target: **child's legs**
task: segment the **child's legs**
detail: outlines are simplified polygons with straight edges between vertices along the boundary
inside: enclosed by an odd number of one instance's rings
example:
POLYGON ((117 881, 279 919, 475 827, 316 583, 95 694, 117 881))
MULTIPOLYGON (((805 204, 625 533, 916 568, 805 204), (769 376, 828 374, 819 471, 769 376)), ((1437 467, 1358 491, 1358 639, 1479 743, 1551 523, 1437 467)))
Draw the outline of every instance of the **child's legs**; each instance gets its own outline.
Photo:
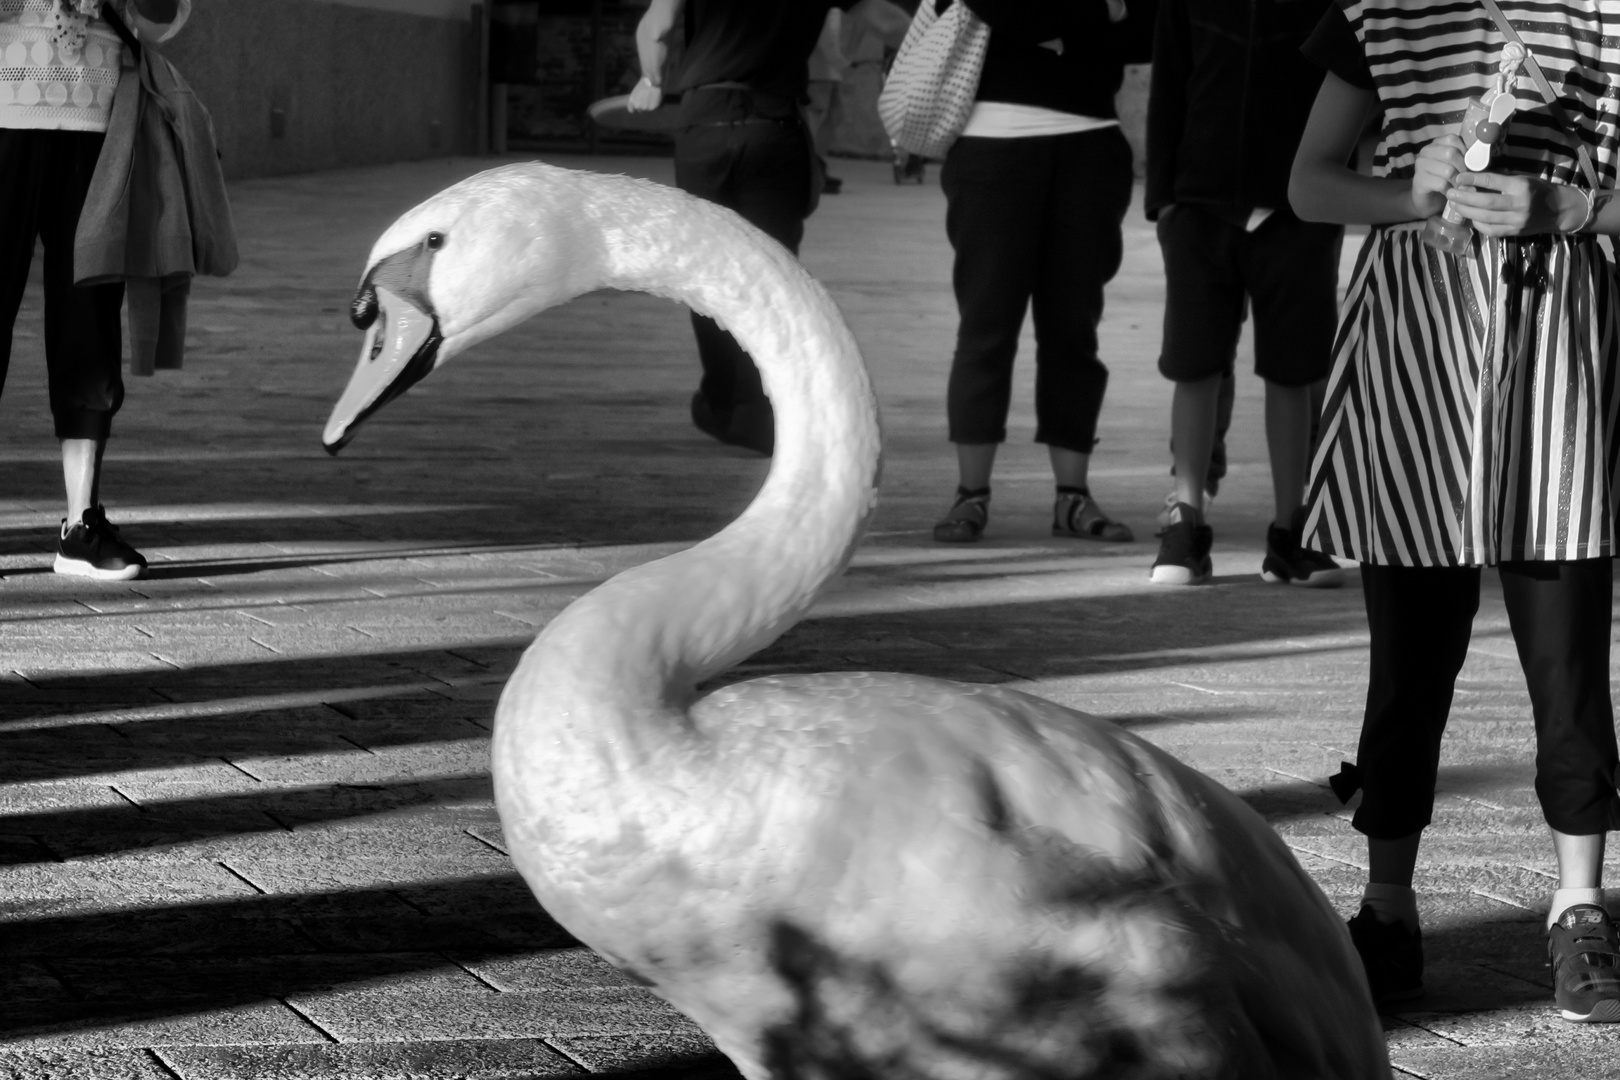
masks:
POLYGON ((1202 510, 1214 446, 1219 436, 1219 402, 1222 390, 1231 376, 1211 375, 1201 379, 1175 381, 1172 398, 1171 438, 1177 501, 1202 510))
POLYGON ((1357 766, 1364 794, 1352 824, 1368 837, 1378 884, 1408 884, 1417 850, 1417 835, 1431 821, 1440 747, 1457 676, 1465 658, 1479 595, 1479 568, 1380 566, 1363 563, 1362 576, 1371 640, 1371 661, 1365 717, 1358 750, 1357 766))
POLYGON ((1265 387, 1265 424, 1274 495, 1274 526, 1290 528, 1294 511, 1302 504, 1309 466, 1313 402, 1321 399, 1313 393, 1316 385, 1288 386, 1267 380, 1265 387))
POLYGON ((1254 315, 1256 370, 1267 383, 1266 426, 1274 492, 1275 525, 1286 528, 1302 502, 1309 464, 1314 416, 1330 366, 1338 318, 1338 264, 1343 232, 1339 226, 1302 222, 1287 209, 1279 209, 1245 239, 1242 249, 1243 274, 1251 295, 1254 315))
POLYGON ((1604 833, 1620 823, 1620 796, 1616 795, 1615 774, 1620 755, 1616 745, 1609 680, 1610 631, 1612 618, 1613 562, 1609 558, 1566 562, 1503 562, 1500 572, 1511 625, 1531 697, 1537 740, 1535 788, 1547 823, 1554 832, 1563 888, 1586 888, 1600 885, 1604 833))
POLYGON ((1166 299, 1159 372, 1175 383, 1172 402, 1171 441, 1178 500, 1200 508, 1209 482, 1212 451, 1223 432, 1220 418, 1222 395, 1231 378, 1232 361, 1245 315, 1245 290, 1236 251, 1241 229, 1195 204, 1179 204, 1161 215, 1156 228, 1165 267, 1166 299))

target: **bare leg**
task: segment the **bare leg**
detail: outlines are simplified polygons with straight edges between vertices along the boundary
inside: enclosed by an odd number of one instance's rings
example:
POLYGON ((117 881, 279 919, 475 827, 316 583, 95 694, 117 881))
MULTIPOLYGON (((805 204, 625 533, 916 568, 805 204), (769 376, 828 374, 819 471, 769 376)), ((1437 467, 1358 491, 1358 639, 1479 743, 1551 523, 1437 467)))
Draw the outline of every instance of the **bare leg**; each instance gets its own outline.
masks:
POLYGON ((1200 380, 1175 383, 1171 418, 1177 500, 1202 511, 1203 494, 1215 437, 1218 400, 1223 376, 1216 375, 1200 380))
POLYGON ((974 491, 989 487, 992 469, 999 445, 995 443, 977 444, 968 444, 958 443, 956 447, 959 467, 959 486, 965 490, 974 491))
POLYGON ((99 504, 99 483, 105 446, 105 439, 61 439, 63 468, 67 502, 67 517, 70 525, 78 523, 86 510, 99 504))
POLYGON ((1558 863, 1560 888, 1571 889, 1600 888, 1606 836, 1602 834, 1575 836, 1550 829, 1558 863))
POLYGON ((1088 488, 1088 479, 1090 454, 1049 445, 1049 455, 1056 485, 1060 487, 1088 488))
POLYGON ((1266 381, 1266 430, 1274 492, 1275 526, 1286 529, 1291 526, 1294 512, 1302 503, 1309 465, 1312 416, 1313 386, 1285 387, 1266 381))

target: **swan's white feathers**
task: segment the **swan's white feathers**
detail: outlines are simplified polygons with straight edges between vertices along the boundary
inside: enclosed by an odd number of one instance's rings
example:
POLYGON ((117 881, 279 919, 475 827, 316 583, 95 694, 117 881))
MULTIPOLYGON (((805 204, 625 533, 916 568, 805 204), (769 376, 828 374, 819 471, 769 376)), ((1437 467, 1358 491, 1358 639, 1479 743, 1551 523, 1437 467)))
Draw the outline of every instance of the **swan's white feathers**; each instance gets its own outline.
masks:
POLYGON ((693 1017, 751 1080, 1080 1080, 1091 1077, 1381 1080, 1389 1074, 1380 1030, 1343 925, 1273 832, 1232 794, 1125 731, 1013 691, 893 675, 850 674, 753 680, 698 697, 692 688, 785 632, 847 562, 873 504, 880 448, 875 402, 857 346, 830 299, 785 250, 727 211, 654 184, 530 165, 497 168, 450 189, 407 214, 378 241, 372 261, 443 232, 427 288, 450 354, 593 287, 637 289, 677 299, 722 321, 757 360, 776 411, 777 451, 762 491, 733 524, 689 550, 616 576, 557 615, 524 655, 497 708, 492 767, 503 829, 518 869, 558 922, 693 1017))
MULTIPOLYGON (((569 924, 587 940, 618 941, 617 957, 714 1033, 729 1032, 734 1046, 788 1023, 801 1003, 784 998, 766 958, 780 926, 798 928, 835 962, 856 956, 933 1029, 988 1046, 1015 1030, 1029 987, 1054 979, 1052 1007, 1074 1007, 1062 1053, 1071 1057, 1097 1038, 1155 1044, 1178 1063, 1172 1075, 1218 1075, 1235 1057, 1252 1058, 1255 1076, 1279 1058, 1311 1063, 1306 1070, 1276 1075, 1377 1076, 1378 1061, 1320 1037, 1345 1022, 1337 986, 1356 983, 1355 958, 1337 937, 1312 935, 1312 926, 1337 929, 1336 917, 1274 833, 1227 790, 1114 726, 1010 690, 880 673, 769 678, 725 687, 697 701, 687 712, 695 738, 680 755, 666 755, 643 775, 617 777, 616 844, 588 843, 596 858, 555 851, 548 864, 591 868, 573 881, 553 879, 546 895, 553 912, 588 906, 569 924), (1084 1008, 1064 995, 1082 975, 1098 983, 1084 1008)), ((854 988, 823 987, 824 993, 874 995, 864 979, 854 988)))

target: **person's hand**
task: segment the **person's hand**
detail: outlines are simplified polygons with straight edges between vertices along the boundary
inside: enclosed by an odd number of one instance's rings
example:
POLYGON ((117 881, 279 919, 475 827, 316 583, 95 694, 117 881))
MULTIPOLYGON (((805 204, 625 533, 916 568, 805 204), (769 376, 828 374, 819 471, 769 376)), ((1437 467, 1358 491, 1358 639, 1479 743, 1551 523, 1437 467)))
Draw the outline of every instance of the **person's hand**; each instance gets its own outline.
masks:
POLYGON ((663 93, 660 85, 651 81, 647 76, 643 76, 628 95, 627 112, 642 112, 651 111, 659 107, 663 101, 663 93))
POLYGON ((1585 221, 1587 206, 1585 198, 1577 189, 1532 177, 1482 173, 1460 172, 1455 179, 1456 186, 1449 196, 1450 203, 1481 233, 1490 236, 1507 236, 1574 231, 1585 221))
POLYGON ((1457 176, 1464 170, 1464 144, 1457 134, 1446 134, 1422 147, 1415 162, 1411 196, 1418 218, 1429 218, 1442 212, 1445 208, 1448 194, 1455 185, 1457 176))

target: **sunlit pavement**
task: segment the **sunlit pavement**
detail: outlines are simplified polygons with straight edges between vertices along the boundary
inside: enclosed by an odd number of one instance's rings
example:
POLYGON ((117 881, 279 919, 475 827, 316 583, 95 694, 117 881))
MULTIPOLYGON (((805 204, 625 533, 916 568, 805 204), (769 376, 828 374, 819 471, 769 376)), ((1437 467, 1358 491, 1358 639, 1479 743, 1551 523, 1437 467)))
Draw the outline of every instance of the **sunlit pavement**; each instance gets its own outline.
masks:
MULTIPOLYGON (((465 159, 243 183, 232 188, 245 261, 235 277, 195 285, 186 370, 131 382, 103 482, 110 516, 153 561, 147 580, 102 586, 50 573, 61 480, 45 402, 38 285, 24 303, 0 431, 0 1077, 515 1077, 673 1069, 723 1072, 691 1024, 578 948, 538 909, 510 868, 490 799, 486 747, 495 697, 525 643, 564 605, 612 573, 710 534, 748 502, 766 462, 707 440, 686 419, 697 368, 684 310, 643 295, 594 294, 465 354, 374 419, 338 459, 322 452, 318 435, 360 347, 346 306, 374 237, 405 207, 486 163, 465 159)), ((1102 333, 1113 378, 1091 476, 1100 503, 1136 529, 1137 543, 1109 545, 1050 537, 1050 473, 1032 434, 1028 335, 986 540, 963 548, 934 545, 928 532, 955 485, 941 402, 955 324, 939 186, 894 186, 886 164, 836 161, 846 187, 811 220, 803 257, 842 305, 874 371, 886 421, 885 497, 853 569, 808 621, 735 673, 877 668, 1013 685, 1121 723, 1230 785, 1267 816, 1346 915, 1359 892, 1361 847, 1324 780, 1354 749, 1364 682, 1365 627, 1358 585, 1326 592, 1263 585, 1258 575, 1270 502, 1258 384, 1244 355, 1232 472, 1214 507, 1216 582, 1193 590, 1150 586, 1154 520, 1166 491, 1168 386, 1155 371, 1162 293, 1153 231, 1134 210, 1102 333)), ((1388 1022, 1392 1056, 1403 1073, 1426 1077, 1620 1075, 1617 1034, 1563 1023, 1552 1008, 1539 922, 1554 868, 1531 787, 1532 727, 1499 591, 1491 577, 1457 698, 1421 880, 1431 995, 1388 1022)), ((668 179, 666 161, 555 159, 668 179)))

